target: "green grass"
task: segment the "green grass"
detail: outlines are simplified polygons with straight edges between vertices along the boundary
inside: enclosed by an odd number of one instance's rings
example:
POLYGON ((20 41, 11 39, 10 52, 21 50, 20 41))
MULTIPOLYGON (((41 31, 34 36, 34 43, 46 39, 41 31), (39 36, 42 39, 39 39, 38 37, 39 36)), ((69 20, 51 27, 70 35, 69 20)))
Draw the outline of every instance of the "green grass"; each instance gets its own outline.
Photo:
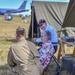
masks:
POLYGON ((23 22, 21 17, 17 16, 13 16, 13 20, 11 21, 6 21, 4 20, 4 16, 1 16, 0 14, 0 75, 18 75, 13 73, 10 71, 10 68, 7 64, 7 57, 9 49, 9 48, 11 45, 12 44, 15 42, 15 31, 18 26, 23 27, 26 29, 26 37, 28 37, 28 32, 30 24, 30 20, 31 16, 26 17, 26 20, 27 18, 28 22, 23 22))
MULTIPOLYGON (((10 70, 10 68, 7 63, 7 56, 9 49, 9 48, 11 45, 12 44, 15 42, 15 31, 18 26, 23 27, 26 29, 26 36, 28 39, 28 34, 30 23, 31 16, 26 17, 28 21, 27 23, 23 22, 21 18, 22 17, 17 16, 13 16, 13 20, 11 21, 5 21, 3 17, 5 17, 0 15, 0 75, 16 75, 18 74, 13 74, 10 70)), ((55 64, 53 61, 51 65, 50 63, 50 71, 49 69, 50 74, 45 74, 48 75, 54 75, 55 71, 55 64)), ((66 72, 62 72, 61 75, 71 75, 69 74, 64 73, 66 72)))
POLYGON ((5 63, 6 63, 8 51, 11 44, 13 44, 15 41, 15 31, 18 26, 23 27, 26 29, 26 37, 28 37, 28 32, 30 24, 30 18, 32 17, 29 17, 31 16, 27 17, 28 22, 24 23, 26 22, 23 22, 21 17, 17 16, 13 16, 13 20, 11 21, 5 21, 3 17, 5 17, 0 15, 0 63, 1 65, 5 63))

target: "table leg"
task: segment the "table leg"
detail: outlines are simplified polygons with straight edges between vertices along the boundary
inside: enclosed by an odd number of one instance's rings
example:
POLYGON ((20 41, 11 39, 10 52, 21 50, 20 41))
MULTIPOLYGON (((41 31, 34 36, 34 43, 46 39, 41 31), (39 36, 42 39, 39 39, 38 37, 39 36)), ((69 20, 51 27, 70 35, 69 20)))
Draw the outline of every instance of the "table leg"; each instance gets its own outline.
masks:
POLYGON ((62 41, 61 43, 61 46, 62 56, 65 56, 65 45, 62 41))
POLYGON ((74 46, 73 56, 75 56, 75 48, 74 46))

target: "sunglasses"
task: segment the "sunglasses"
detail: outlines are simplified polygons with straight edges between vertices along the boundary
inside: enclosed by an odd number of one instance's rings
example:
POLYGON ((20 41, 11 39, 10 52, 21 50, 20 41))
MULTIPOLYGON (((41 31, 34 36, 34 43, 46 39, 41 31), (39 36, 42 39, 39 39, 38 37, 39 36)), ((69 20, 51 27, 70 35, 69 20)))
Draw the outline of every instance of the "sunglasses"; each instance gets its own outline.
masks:
POLYGON ((45 23, 43 23, 38 26, 40 27, 45 23))

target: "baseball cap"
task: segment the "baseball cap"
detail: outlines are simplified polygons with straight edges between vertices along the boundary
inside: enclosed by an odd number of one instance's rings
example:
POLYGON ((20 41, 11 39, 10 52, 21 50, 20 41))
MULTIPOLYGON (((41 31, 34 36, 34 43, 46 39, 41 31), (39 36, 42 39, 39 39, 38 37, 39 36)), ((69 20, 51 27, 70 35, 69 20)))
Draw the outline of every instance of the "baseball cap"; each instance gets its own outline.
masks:
POLYGON ((39 21, 39 25, 40 25, 46 22, 44 19, 42 19, 39 21))

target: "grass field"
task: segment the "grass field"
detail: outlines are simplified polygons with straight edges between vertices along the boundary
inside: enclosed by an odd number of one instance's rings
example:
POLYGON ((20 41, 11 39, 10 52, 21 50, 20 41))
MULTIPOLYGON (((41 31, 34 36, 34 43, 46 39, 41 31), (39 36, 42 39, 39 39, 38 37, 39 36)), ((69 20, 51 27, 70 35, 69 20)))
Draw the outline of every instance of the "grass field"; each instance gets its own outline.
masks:
POLYGON ((26 18, 28 21, 29 22, 23 22, 21 17, 17 16, 13 16, 13 20, 11 21, 6 21, 4 20, 4 16, 1 16, 0 14, 0 67, 1 65, 0 70, 0 75, 14 75, 10 73, 12 72, 9 71, 9 66, 7 64, 7 56, 10 45, 14 43, 15 41, 14 42, 15 38, 15 31, 18 26, 23 27, 26 29, 26 34, 27 32, 26 37, 28 37, 28 32, 30 24, 30 16, 26 18))
MULTIPOLYGON (((10 69, 7 63, 7 56, 9 49, 10 45, 14 43, 15 41, 15 31, 18 26, 23 27, 26 29, 26 36, 28 39, 28 33, 30 24, 30 20, 31 18, 29 15, 27 18, 28 22, 26 23, 22 21, 21 17, 17 16, 13 16, 13 20, 11 21, 5 21, 3 17, 3 16, 0 15, 0 75, 16 75, 18 74, 13 74, 10 70, 10 69)), ((54 75, 55 73, 55 66, 54 68, 55 63, 53 61, 50 65, 50 71, 49 69, 50 74, 45 74, 48 75, 54 75)), ((69 74, 64 73, 66 72, 62 72, 61 75, 71 75, 69 74)))

